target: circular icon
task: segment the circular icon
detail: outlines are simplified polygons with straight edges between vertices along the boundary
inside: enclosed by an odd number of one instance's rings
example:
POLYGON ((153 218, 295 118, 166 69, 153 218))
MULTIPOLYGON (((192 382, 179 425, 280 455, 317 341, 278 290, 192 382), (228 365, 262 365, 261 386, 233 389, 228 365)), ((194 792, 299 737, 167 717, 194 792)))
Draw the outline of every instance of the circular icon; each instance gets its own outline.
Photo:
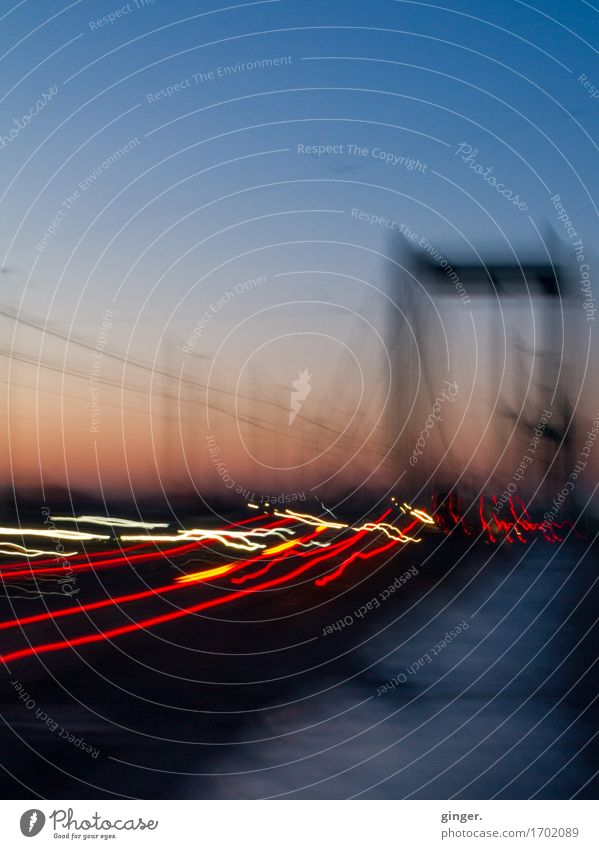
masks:
POLYGON ((40 833, 44 826, 46 818, 43 812, 38 809, 30 809, 23 813, 20 820, 20 825, 21 831, 24 836, 31 837, 35 836, 40 833))

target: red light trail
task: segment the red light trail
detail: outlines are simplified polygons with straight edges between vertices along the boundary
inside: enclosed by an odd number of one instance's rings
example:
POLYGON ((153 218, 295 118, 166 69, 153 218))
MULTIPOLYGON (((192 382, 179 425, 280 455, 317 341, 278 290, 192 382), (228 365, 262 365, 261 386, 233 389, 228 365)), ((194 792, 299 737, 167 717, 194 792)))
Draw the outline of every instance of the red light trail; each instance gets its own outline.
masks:
MULTIPOLYGON (((448 535, 459 531, 470 537, 481 531, 489 543, 516 540, 525 545, 530 534, 540 534, 548 543, 561 541, 555 530, 572 525, 568 522, 554 523, 533 521, 524 503, 515 499, 509 501, 510 513, 505 519, 486 507, 482 496, 478 500, 474 514, 480 524, 480 530, 467 521, 468 511, 464 511, 455 493, 448 493, 444 499, 433 498, 433 516, 421 509, 412 509, 409 504, 395 505, 399 511, 398 519, 409 516, 413 519, 404 527, 386 521, 392 510, 386 510, 378 519, 356 527, 290 511, 266 513, 211 531, 196 530, 181 532, 181 544, 161 550, 139 551, 159 541, 152 539, 128 548, 80 555, 67 565, 70 570, 93 570, 109 566, 124 566, 152 560, 158 562, 207 547, 206 561, 200 570, 184 574, 163 585, 86 603, 0 622, 1 632, 105 609, 119 609, 123 605, 168 594, 202 589, 210 579, 222 579, 229 583, 229 590, 215 597, 105 630, 3 652, 0 657, 5 663, 74 647, 111 640, 120 636, 148 629, 226 604, 256 593, 291 584, 294 579, 333 560, 331 570, 314 578, 314 585, 321 588, 340 578, 353 563, 370 561, 398 546, 422 541, 409 534, 433 527, 448 535), (222 564, 209 560, 215 546, 247 550, 263 549, 252 556, 222 564), (261 541, 283 524, 289 538, 268 547, 261 541), (246 533, 231 531, 235 527, 262 521, 258 530, 246 533), (266 580, 255 582, 281 566, 284 572, 266 580), (380 535, 388 537, 384 544, 371 546, 371 540, 380 535), (300 536, 298 530, 303 524, 309 527, 309 533, 300 536), (335 535, 332 540, 322 542, 324 534, 335 535), (284 570, 293 560, 297 565, 293 568, 284 570), (244 571, 256 564, 260 567, 252 571, 244 571), (234 589, 249 581, 251 586, 234 589), (322 550, 316 555, 312 546, 316 546, 322 550), (193 539, 193 534, 201 535, 201 539, 193 539)), ((23 577, 34 579, 40 575, 61 573, 63 566, 41 567, 37 561, 35 568, 15 569, 16 564, 0 569, 2 580, 23 577)))
MULTIPOLYGON (((321 586, 339 577, 349 565, 357 560, 367 560, 395 546, 412 540, 404 535, 420 523, 428 524, 427 513, 402 530, 392 525, 382 525, 390 511, 386 511, 377 522, 369 523, 363 529, 344 526, 350 534, 350 538, 330 543, 328 548, 314 557, 312 551, 298 551, 299 546, 305 546, 326 530, 332 530, 325 524, 319 524, 310 517, 294 515, 264 526, 269 528, 292 521, 317 526, 310 533, 275 545, 250 558, 224 565, 206 568, 200 572, 185 576, 163 586, 57 610, 9 620, 0 623, 1 631, 74 616, 166 594, 200 585, 210 577, 224 577, 229 579, 231 574, 261 561, 268 560, 265 568, 231 580, 233 584, 255 579, 279 565, 294 559, 307 561, 295 568, 269 580, 208 599, 156 616, 150 617, 115 628, 39 645, 34 645, 1 654, 0 659, 6 663, 32 656, 112 639, 127 634, 148 629, 198 612, 229 603, 252 594, 288 584, 297 577, 355 547, 368 535, 383 533, 390 537, 390 528, 395 528, 397 535, 384 545, 367 552, 355 551, 327 576, 316 580, 316 585, 321 586), (273 554, 281 555, 272 559, 273 554)), ((166 552, 135 555, 138 559, 163 556, 166 552)), ((193 548, 208 544, 204 541, 194 543, 193 548)), ((187 545, 176 549, 177 553, 192 546, 187 545)), ((121 558, 121 563, 128 563, 132 558, 121 558)), ((29 570, 30 575, 41 570, 29 570)), ((90 568, 86 563, 81 567, 90 568)))
POLYGON ((504 540, 511 545, 516 541, 525 545, 529 540, 525 533, 538 534, 548 543, 560 543, 564 539, 558 532, 565 528, 572 529, 575 535, 579 536, 570 521, 565 520, 561 522, 537 521, 531 518, 528 507, 521 498, 512 497, 508 501, 511 518, 501 518, 497 509, 497 498, 493 496, 493 505, 489 508, 485 503, 483 496, 478 496, 476 511, 471 511, 478 521, 479 527, 467 521, 470 511, 464 511, 456 494, 450 491, 442 500, 440 496, 433 497, 433 507, 436 524, 446 535, 459 531, 470 537, 482 532, 489 543, 498 543, 504 540))

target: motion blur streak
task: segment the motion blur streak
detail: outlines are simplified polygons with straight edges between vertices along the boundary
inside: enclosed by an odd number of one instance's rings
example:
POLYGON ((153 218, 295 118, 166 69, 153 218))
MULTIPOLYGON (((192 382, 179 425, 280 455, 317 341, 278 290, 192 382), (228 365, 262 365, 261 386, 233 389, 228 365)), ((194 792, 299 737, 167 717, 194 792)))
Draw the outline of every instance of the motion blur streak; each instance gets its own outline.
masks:
MULTIPOLYGON (((116 549, 106 552, 84 555, 87 561, 80 564, 69 563, 69 570, 93 570, 110 566, 125 565, 146 560, 167 558, 171 555, 177 555, 206 546, 208 542, 193 542, 184 546, 178 546, 160 551, 155 548, 153 551, 128 556, 128 552, 156 545, 152 542, 139 545, 116 549), (111 557, 115 554, 121 554, 120 557, 111 557), (111 555, 108 559, 106 555, 111 555)), ((0 577, 30 577, 43 574, 62 572, 64 567, 59 563, 52 567, 21 570, 22 563, 4 565, 0 571, 0 577), (12 571, 12 565, 17 567, 21 571, 12 571), (11 569, 8 573, 5 569, 11 569)), ((244 520, 229 526, 223 530, 255 521, 260 517, 251 517, 250 519, 244 520)), ((41 561, 38 566, 46 562, 55 562, 59 558, 55 557, 48 561, 41 561)), ((275 527, 284 523, 280 522, 273 522, 270 527, 275 527)), ((66 556, 61 553, 61 557, 66 556)))
POLYGON ((204 580, 208 578, 215 577, 225 574, 231 571, 236 564, 225 564, 225 565, 208 569, 188 575, 176 579, 176 584, 180 585, 204 580))
POLYGON ((327 542, 320 542, 316 540, 304 543, 304 542, 297 543, 300 547, 311 548, 317 547, 322 548, 327 548, 331 546, 331 543, 327 542))
MULTIPOLYGON (((184 546, 180 546, 162 551, 153 551, 137 555, 116 557, 91 563, 69 564, 69 571, 89 571, 110 566, 125 565, 135 562, 168 558, 171 555, 177 555, 201 547, 206 543, 194 542, 184 546)), ((6 572, 0 570, 0 577, 6 577, 11 579, 15 577, 33 577, 44 574, 61 573, 65 568, 58 563, 57 566, 6 572)))
POLYGON ((170 584, 164 586, 104 600, 54 611, 11 620, 0 623, 0 630, 7 630, 12 628, 60 618, 104 608, 113 605, 117 605, 142 599, 176 590, 182 587, 178 584, 170 584))
POLYGON ((326 522, 321 518, 306 514, 301 514, 287 509, 284 514, 278 511, 274 511, 274 515, 291 517, 306 524, 317 526, 324 526, 333 529, 344 529, 349 527, 346 523, 326 522))
MULTIPOLYGON (((113 549, 94 552, 85 552, 80 554, 76 551, 74 554, 61 552, 60 557, 70 557, 74 556, 76 561, 81 560, 90 564, 95 560, 118 554, 125 555, 129 552, 136 551, 143 548, 146 548, 153 543, 144 543, 125 547, 121 546, 113 549)), ((55 563, 58 555, 54 552, 52 557, 39 561, 36 565, 55 563)), ((22 568, 23 563, 3 564, 1 569, 18 568, 22 568)))
MULTIPOLYGON (((353 533, 350 538, 332 546, 325 554, 311 558, 304 564, 274 579, 256 584, 251 587, 208 600, 164 614, 105 631, 101 631, 67 640, 33 646, 0 655, 0 660, 8 662, 27 657, 98 642, 160 625, 203 610, 229 603, 250 594, 285 584, 349 547, 353 547, 371 531, 361 530, 353 533)), ((180 581, 160 588, 71 608, 62 611, 1 623, 0 628, 4 630, 9 628, 78 613, 135 600, 181 588, 180 581)), ((367 560, 397 544, 400 540, 394 539, 389 543, 368 553, 356 552, 331 574, 316 582, 320 586, 337 577, 351 563, 358 559, 367 560)), ((257 557, 234 564, 229 564, 199 573, 207 577, 207 573, 222 574, 244 567, 266 556, 266 551, 257 557)), ((275 563, 285 561, 288 556, 302 558, 308 556, 308 552, 290 553, 286 550, 282 557, 276 558, 265 568, 270 569, 275 563)), ((323 523, 319 523, 316 530, 308 537, 287 542, 297 543, 309 541, 310 537, 323 531, 323 523)), ((370 523, 378 530, 379 524, 390 511, 386 511, 377 523, 370 523)))
POLYGON ((391 542, 369 552, 357 552, 353 554, 348 558, 333 572, 316 580, 315 583, 318 586, 323 586, 341 576, 347 567, 357 560, 367 560, 392 548, 396 545, 398 541, 394 539, 391 542))
MULTIPOLYGON (((326 554, 312 560, 310 563, 315 564, 325 562, 348 548, 353 547, 361 539, 367 535, 368 530, 357 531, 353 537, 331 544, 326 554)), ((263 568, 254 572, 232 579, 233 583, 241 584, 248 580, 264 575, 285 558, 280 558, 273 561, 263 568)), ((304 553, 298 553, 294 556, 303 558, 311 555, 309 551, 304 553)), ((389 511, 382 515, 385 517, 389 511)))
POLYGON ((21 537, 32 536, 46 537, 54 539, 79 540, 105 540, 110 539, 110 536, 93 534, 74 531, 64 531, 35 529, 21 528, 12 528, 0 527, 0 535, 23 536, 21 537))
MULTIPOLYGON (((362 552, 355 553, 348 558, 333 572, 328 575, 316 580, 315 583, 318 586, 323 586, 341 576, 349 565, 358 559, 367 560, 376 555, 384 552, 390 549, 399 542, 418 541, 406 536, 402 539, 393 538, 391 542, 385 545, 366 553, 362 552)), ((403 533, 411 530, 418 524, 416 520, 403 529, 403 533)))
POLYGON ((135 527, 151 529, 158 528, 165 528, 169 526, 169 523, 148 523, 141 521, 130 520, 119 518, 83 515, 77 517, 63 516, 51 516, 50 520, 54 522, 67 522, 91 524, 96 524, 111 527, 135 527))
MULTIPOLYGON (((252 537, 296 533, 290 528, 273 528, 293 519, 316 527, 310 534, 278 544, 249 559, 208 568, 183 576, 164 586, 65 609, 7 621, 0 624, 0 631, 127 603, 187 588, 209 578, 229 575, 252 564, 280 554, 257 571, 231 580, 238 584, 261 576, 279 564, 295 558, 301 560, 308 558, 307 562, 276 578, 252 586, 164 614, 105 631, 100 631, 71 639, 16 650, 0 656, 0 660, 7 662, 31 656, 111 639, 128 633, 153 627, 188 615, 233 601, 246 595, 290 583, 294 578, 350 549, 355 549, 361 540, 374 533, 384 533, 391 541, 369 551, 355 550, 330 573, 316 579, 315 585, 321 587, 341 576, 350 565, 358 560, 367 561, 400 544, 420 541, 407 535, 418 524, 429 525, 431 517, 423 511, 410 511, 417 518, 402 530, 384 520, 391 511, 387 509, 378 520, 353 529, 347 524, 324 522, 313 516, 284 514, 282 521, 246 532, 226 530, 183 532, 181 538, 186 539, 190 533, 201 534, 202 539, 193 541, 190 545, 173 549, 179 555, 184 548, 199 547, 215 540, 239 548, 235 541, 242 539, 246 542, 252 537), (329 529, 347 528, 350 537, 331 544, 326 552, 314 558, 310 552, 293 550, 308 544, 318 535, 329 529)), ((165 553, 149 552, 131 556, 137 559, 164 557, 165 553)), ((91 568, 87 563, 71 568, 91 568)), ((130 562, 127 558, 120 558, 121 564, 130 562)))
MULTIPOLYGON (((284 575, 259 584, 254 585, 250 588, 231 593, 165 614, 102 632, 98 632, 67 640, 34 646, 0 655, 0 661, 7 663, 28 657, 108 640, 130 633, 154 627, 158 625, 177 620, 185 616, 226 604, 254 593, 272 588, 289 582, 315 565, 325 558, 316 558, 284 575)), ((357 539, 357 534, 352 541, 357 539)))
POLYGON ((356 530, 379 531, 385 534, 389 538, 399 542, 420 542, 420 540, 405 535, 400 529, 393 525, 385 523, 367 523, 356 530))
POLYGON ((121 539, 131 541, 148 539, 153 542, 171 542, 191 540, 210 540, 219 542, 228 547, 250 551, 262 550, 265 546, 251 541, 251 537, 258 537, 277 536, 284 539, 284 535, 296 533, 290 529, 284 528, 277 530, 263 528, 244 532, 240 531, 226 531, 195 529, 181 532, 177 535, 148 537, 129 535, 122 535, 121 539))
MULTIPOLYGON (((204 578, 207 577, 206 573, 197 573, 192 576, 185 576, 176 580, 176 582, 159 587, 102 600, 72 607, 57 611, 44 613, 6 621, 0 623, 0 630, 6 630, 11 628, 55 619, 109 607, 143 599, 182 589, 181 584, 185 582, 188 577, 192 577, 197 581, 201 579, 197 575, 203 574, 204 578)), ((234 567, 240 568, 256 561, 257 557, 248 560, 226 565, 216 570, 223 574, 234 567)))
MULTIPOLYGON (((298 545, 300 540, 291 540, 265 550, 264 555, 278 554, 279 553, 287 550, 298 545)), ((319 532, 318 528, 316 532, 319 532)))
MULTIPOLYGON (((253 558, 244 560, 236 563, 232 563, 220 568, 223 570, 222 574, 237 571, 256 562, 260 562, 266 557, 272 554, 306 543, 312 539, 318 531, 297 540, 292 540, 261 552, 260 554, 253 558)), ((176 579, 177 583, 190 583, 200 581, 207 577, 206 572, 201 572, 191 573, 176 579)), ((270 567, 286 559, 287 555, 273 560, 265 570, 261 570, 260 574, 270 569, 270 567)), ((244 579, 238 579, 234 578, 233 583, 241 583, 244 579)))
POLYGON ((565 538, 556 532, 566 528, 579 538, 583 538, 571 521, 565 519, 561 522, 545 520, 539 522, 532 519, 527 506, 520 498, 509 498, 507 502, 512 519, 504 519, 499 516, 498 510, 499 504, 497 498, 493 496, 494 509, 489 511, 481 494, 477 501, 477 516, 481 527, 467 522, 468 510, 464 511, 460 506, 459 500, 454 493, 449 493, 441 503, 439 497, 433 497, 433 505, 437 524, 440 530, 447 534, 460 531, 469 536, 480 533, 486 536, 488 542, 501 544, 504 540, 511 545, 517 540, 520 544, 526 544, 528 539, 523 532, 541 535, 545 541, 554 544, 563 542, 565 538), (444 510, 445 505, 452 522, 448 522, 444 510))
MULTIPOLYGON (((338 554, 342 551, 355 545, 368 532, 364 531, 351 538, 332 545, 329 549, 326 554, 309 562, 315 565, 324 562, 338 554)), ((286 559, 283 557, 273 561, 263 568, 254 572, 232 579, 232 583, 241 584, 248 580, 254 579, 268 573, 276 565, 286 559)), ((311 555, 309 551, 304 553, 298 553, 296 557, 306 557, 311 555)))
POLYGON ((426 524, 435 524, 435 519, 423 510, 419 509, 412 509, 409 513, 419 519, 426 524))
MULTIPOLYGON (((0 544, 0 554, 5 554, 22 557, 33 558, 48 554, 52 554, 52 552, 46 550, 28 549, 18 544, 5 542, 0 544)), ((77 550, 73 552, 61 552, 61 556, 72 556, 77 554, 77 550)))

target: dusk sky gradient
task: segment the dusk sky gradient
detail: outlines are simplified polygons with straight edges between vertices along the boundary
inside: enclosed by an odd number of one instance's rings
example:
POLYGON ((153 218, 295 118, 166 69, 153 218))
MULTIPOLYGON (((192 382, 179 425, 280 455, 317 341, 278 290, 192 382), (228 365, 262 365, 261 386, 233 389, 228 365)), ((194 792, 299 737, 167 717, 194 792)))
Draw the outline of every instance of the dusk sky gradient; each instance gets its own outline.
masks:
MULTIPOLYGON (((597 241, 597 126, 599 83, 596 43, 598 14, 588 2, 455 1, 444 4, 382 0, 370 3, 275 0, 219 8, 214 2, 42 3, 1 4, 3 41, 0 128, 0 173, 3 354, 17 353, 2 369, 11 447, 3 453, 2 478, 26 485, 55 483, 135 492, 160 486, 217 490, 221 484, 205 436, 214 434, 234 485, 280 492, 360 486, 373 473, 388 487, 402 471, 402 460, 384 458, 397 436, 390 394, 400 378, 388 368, 395 341, 392 272, 387 256, 397 258, 401 223, 451 260, 543 257, 571 263, 571 242, 551 200, 558 193, 595 272, 597 241), (456 153, 462 143, 526 206, 520 210, 456 153), (291 384, 305 368, 310 372, 311 388, 292 427, 287 424, 291 384), (53 85, 57 92, 12 139, 10 130, 53 85), (397 223, 393 229, 358 218, 353 209, 397 223), (330 154, 300 153, 297 146, 331 146, 330 154), (90 427, 94 385, 97 389, 98 429, 90 427), (273 58, 280 61, 245 71, 240 65, 273 58), (17 310, 24 321, 16 329, 10 316, 17 310), (130 144, 107 168, 101 164, 130 144)), ((495 390, 486 377, 493 327, 503 344, 515 328, 532 344, 539 327, 527 302, 504 305, 508 331, 503 331, 496 301, 463 305, 453 290, 442 310, 449 355, 431 313, 431 345, 439 345, 435 388, 415 401, 416 424, 406 430, 405 456, 427 410, 427 398, 447 377, 464 387, 433 458, 453 438, 460 467, 488 419, 495 390)), ((575 357, 569 362, 583 419, 593 418, 595 369, 583 377, 575 357)), ((591 328, 575 281, 567 322, 586 354, 591 328)), ((493 448, 486 445, 477 463, 479 475, 491 472, 493 448)))

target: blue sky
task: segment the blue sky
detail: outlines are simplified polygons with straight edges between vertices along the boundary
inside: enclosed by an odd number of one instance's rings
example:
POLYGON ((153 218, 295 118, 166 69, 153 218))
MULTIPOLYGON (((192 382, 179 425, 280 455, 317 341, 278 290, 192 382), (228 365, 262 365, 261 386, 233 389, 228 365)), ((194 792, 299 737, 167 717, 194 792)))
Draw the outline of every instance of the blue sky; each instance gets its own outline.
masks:
MULTIPOLYGON (((192 368, 179 351, 205 309, 242 280, 262 274, 277 282, 227 304, 196 351, 207 358, 238 322, 246 322, 233 336, 231 356, 223 355, 222 380, 234 379, 246 339, 270 338, 270 313, 247 323, 248 312, 264 310, 284 299, 331 300, 325 324, 346 343, 351 335, 343 309, 371 310, 380 324, 384 303, 385 256, 391 249, 388 227, 356 220, 353 209, 408 226, 450 256, 538 256, 550 228, 564 244, 569 240, 550 200, 557 192, 590 256, 596 249, 597 148, 592 140, 597 128, 599 73, 596 50, 597 14, 588 3, 458 2, 261 2, 220 8, 214 2, 81 2, 45 5, 29 1, 1 6, 3 36, 1 137, 6 137, 41 96, 56 87, 51 100, 1 149, 2 263, 8 270, 5 303, 93 343, 106 308, 115 309, 111 345, 148 360, 164 361, 163 336, 171 339, 174 369, 192 368), (526 206, 520 210, 455 153, 461 143, 476 152, 470 161, 487 169, 526 206), (298 146, 331 148, 322 155, 298 153, 298 146), (77 196, 78 184, 100 167, 101 173, 77 196), (400 157, 422 162, 421 170, 407 170, 400 157), (107 167, 104 163, 134 139, 134 145, 107 167), (241 65, 265 60, 265 66, 242 70, 241 65), (238 66, 237 72, 218 75, 225 66, 238 66), (51 229, 43 250, 35 249, 51 229)), ((286 333, 313 326, 320 333, 321 307, 306 302, 280 321, 286 333)), ((87 388, 73 384, 71 394, 88 400, 87 388)), ((76 349, 68 355, 84 369, 88 363, 76 349)))

